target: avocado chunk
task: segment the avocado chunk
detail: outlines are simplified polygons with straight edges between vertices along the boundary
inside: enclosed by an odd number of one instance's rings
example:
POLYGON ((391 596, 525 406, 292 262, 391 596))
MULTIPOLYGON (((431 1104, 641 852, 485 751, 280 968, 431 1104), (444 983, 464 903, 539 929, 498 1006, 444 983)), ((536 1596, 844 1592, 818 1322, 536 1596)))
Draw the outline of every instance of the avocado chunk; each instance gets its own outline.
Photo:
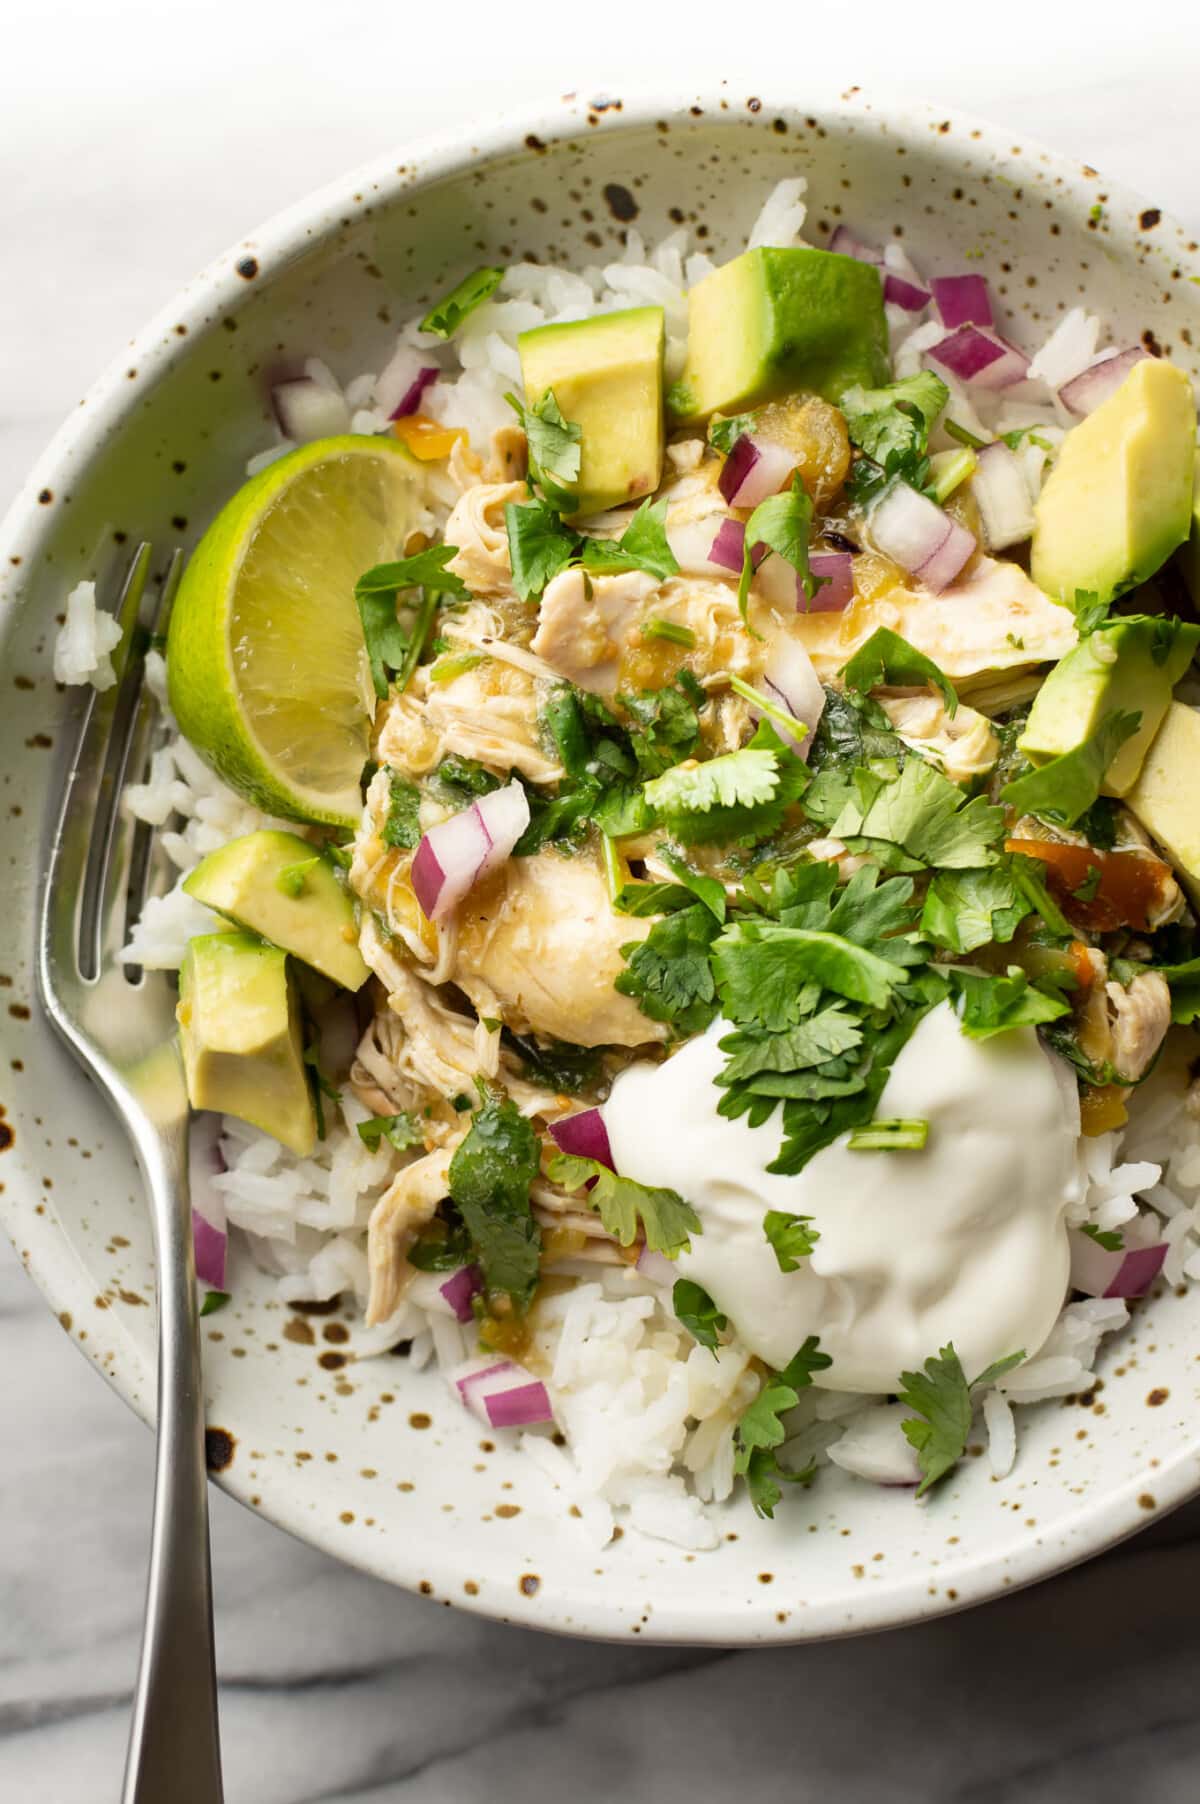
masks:
POLYGON ((1067 435, 1036 505, 1030 569, 1035 582, 1054 600, 1072 603, 1076 592, 1094 593, 1102 603, 1149 578, 1187 537, 1191 528, 1196 434, 1196 411, 1190 381, 1180 369, 1165 361, 1149 358, 1137 362, 1119 388, 1067 435))
POLYGON ((1187 669, 1200 638, 1200 627, 1171 619, 1146 615, 1112 619, 1081 640, 1053 669, 1038 692, 1018 747, 1035 764, 1063 755, 1093 736, 1106 716, 1117 711, 1141 713, 1138 730, 1120 747, 1106 774, 1103 788, 1110 795, 1125 797, 1137 779, 1145 757, 1170 705, 1173 687, 1187 669))
POLYGON ((795 391, 814 393, 835 404, 854 384, 873 389, 891 380, 881 278, 875 265, 811 247, 751 249, 713 272, 690 290, 687 360, 680 384, 672 393, 672 409, 683 421, 701 420, 716 411, 731 413, 795 391))
POLYGON ((358 949, 358 932, 351 898, 318 848, 296 834, 279 830, 259 830, 235 839, 203 859, 186 878, 182 887, 199 901, 293 955, 347 989, 358 990, 370 975, 358 949))
POLYGON ((1138 780, 1128 792, 1124 801, 1141 825, 1165 851, 1195 903, 1200 904, 1200 795, 1195 776, 1200 766, 1200 712, 1174 700, 1144 760, 1138 780))
POLYGON ((264 1130, 300 1156, 311 1154, 316 1142, 315 1112, 304 1063, 299 1011, 283 951, 244 933, 220 933, 191 939, 180 974, 180 995, 177 1011, 189 1101, 193 1108, 232 1115, 264 1130))
POLYGON ((665 330, 662 308, 646 307, 608 313, 578 321, 556 323, 521 332, 518 341, 527 405, 534 406, 551 390, 564 417, 581 428, 579 477, 570 487, 577 497, 576 514, 586 516, 652 493, 660 482, 663 449, 662 373, 665 330))

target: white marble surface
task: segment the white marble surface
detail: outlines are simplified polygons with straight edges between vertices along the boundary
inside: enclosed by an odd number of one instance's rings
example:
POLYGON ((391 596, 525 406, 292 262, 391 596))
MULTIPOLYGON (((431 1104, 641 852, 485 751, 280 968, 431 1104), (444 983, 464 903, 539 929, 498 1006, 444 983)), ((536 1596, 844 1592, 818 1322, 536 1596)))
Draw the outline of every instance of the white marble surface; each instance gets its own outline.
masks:
MULTIPOLYGON (((0 78, 0 501, 98 368, 152 309, 217 250, 306 188, 411 134, 576 87, 622 92, 669 68, 678 87, 728 75, 734 92, 763 90, 782 53, 797 92, 815 60, 826 79, 927 95, 992 116, 1126 179, 1200 228, 1200 171, 1194 157, 1195 8, 1161 0, 1152 18, 1100 0, 935 13, 864 0, 837 10, 836 46, 820 41, 835 9, 768 5, 748 14, 711 1, 598 17, 559 5, 417 7, 409 0, 341 6, 197 0, 7 0, 0 78)), ((1200 1505, 1090 1567, 988 1609, 898 1634, 831 1646, 755 1653, 591 1647, 489 1625, 392 1591, 297 1545, 214 1492, 213 1524, 229 1804, 503 1804, 561 1792, 582 1804, 619 1797, 682 1804, 738 1792, 764 1800, 961 1800, 974 1804, 1192 1800, 1200 1751, 1195 1675, 1200 1669, 1200 1505)), ((0 1799, 17 1804, 97 1804, 116 1797, 139 1626, 153 1449, 148 1436, 72 1349, 3 1243, 0 1255, 0 1799)))

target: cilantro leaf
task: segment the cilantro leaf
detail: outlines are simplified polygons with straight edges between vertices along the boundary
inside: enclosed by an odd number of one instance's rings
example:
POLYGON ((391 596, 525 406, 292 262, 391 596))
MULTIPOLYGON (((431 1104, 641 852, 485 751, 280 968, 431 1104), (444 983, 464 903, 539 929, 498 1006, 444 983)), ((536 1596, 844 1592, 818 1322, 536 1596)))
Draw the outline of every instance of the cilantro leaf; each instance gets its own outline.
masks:
POLYGON ((789 489, 767 498, 755 508, 745 525, 743 563, 738 590, 738 605, 743 621, 747 619, 749 591, 759 547, 765 545, 769 551, 780 556, 795 569, 807 599, 811 601, 817 588, 809 567, 809 540, 813 514, 812 502, 797 472, 789 489))
POLYGON ((753 431, 756 419, 754 411, 728 416, 714 415, 710 421, 708 432, 708 442, 723 455, 727 456, 739 438, 753 431))
POLYGON ((965 954, 989 943, 1010 941, 1020 921, 1031 912, 1031 905, 1014 880, 1007 863, 980 869, 936 871, 926 893, 920 922, 922 934, 934 944, 954 953, 965 954))
POLYGON ((571 512, 578 498, 564 486, 576 481, 580 473, 582 428, 579 424, 566 420, 551 387, 531 406, 525 406, 510 392, 504 398, 516 413, 527 440, 530 478, 541 487, 546 500, 559 512, 571 512))
POLYGON ((474 1249, 464 1223, 452 1204, 445 1203, 410 1247, 407 1256, 410 1264, 420 1272, 454 1271, 473 1261, 474 1249))
POLYGON ((786 1274, 799 1269, 800 1261, 811 1254, 821 1234, 809 1226, 814 1218, 771 1209, 764 1215, 763 1224, 765 1237, 774 1250, 780 1271, 786 1274))
POLYGON ((840 1003, 834 1003, 781 1031, 744 1028, 723 1037, 719 1047, 731 1055, 717 1083, 726 1087, 766 1072, 789 1072, 813 1068, 855 1050, 861 1044, 864 1031, 859 1021, 840 1003))
POLYGON ((428 311, 420 325, 420 330, 447 340, 455 333, 469 314, 496 291, 504 275, 505 269, 485 266, 468 275, 428 311))
POLYGON ((429 588, 461 599, 469 598, 469 591, 461 578, 445 568, 458 553, 458 547, 448 544, 432 545, 405 558, 372 567, 356 580, 355 591, 357 598, 382 594, 394 597, 400 591, 417 587, 429 588))
POLYGON ((1001 792, 1001 798, 1019 813, 1031 813, 1069 828, 1096 802, 1105 773, 1122 745, 1139 729, 1142 713, 1118 711, 1106 715, 1094 732, 1073 749, 1008 783, 1001 792))
POLYGON ((804 986, 811 981, 874 1010, 887 1007, 905 975, 903 968, 837 934, 824 931, 788 927, 778 923, 750 919, 729 928, 714 947, 713 964, 724 1010, 736 1022, 756 1022, 776 1033, 795 1023, 804 986))
POLYGON ((842 674, 846 687, 864 694, 879 686, 916 686, 931 685, 942 694, 948 716, 953 717, 957 710, 958 698, 953 686, 936 663, 888 627, 876 629, 845 666, 842 674))
POLYGON ((372 1150, 377 1150, 383 1138, 397 1150, 403 1151, 415 1146, 424 1145, 424 1133, 416 1116, 411 1111, 402 1111, 386 1116, 375 1116, 357 1124, 357 1132, 362 1142, 372 1150))
POLYGON ((540 1149, 536 1133, 511 1100, 490 1095, 474 1113, 470 1129, 451 1159, 448 1177, 449 1194, 459 1210, 472 1241, 488 1293, 502 1292, 520 1312, 531 1302, 538 1280, 541 1232, 530 1206, 530 1187, 540 1168, 540 1149))
POLYGON ((397 618, 395 593, 361 594, 356 591, 356 598, 370 669, 373 688, 378 699, 385 699, 388 694, 388 672, 398 670, 406 663, 410 642, 410 635, 397 618))
POLYGON ((677 1318, 697 1342, 715 1353, 719 1344, 718 1337, 728 1326, 727 1316, 720 1312, 710 1295, 698 1284, 691 1280, 680 1278, 674 1283, 672 1295, 672 1307, 677 1318))
POLYGON ((515 590, 524 602, 536 601, 552 578, 568 565, 576 554, 579 541, 578 536, 565 527, 555 509, 545 501, 535 498, 528 502, 506 504, 504 514, 508 546, 515 590))
POLYGON ((775 1451, 787 1437, 780 1417, 799 1402, 799 1392, 812 1384, 812 1372, 829 1368, 831 1359, 818 1351, 818 1339, 811 1335, 782 1372, 768 1376, 760 1392, 743 1413, 735 1430, 734 1473, 745 1478, 755 1514, 770 1518, 781 1497, 780 1481, 810 1484, 815 1474, 815 1465, 793 1474, 779 1466, 775 1451))
POLYGON ((231 1299, 231 1293, 215 1288, 210 1288, 206 1291, 198 1313, 202 1317, 218 1312, 226 1306, 231 1299))
POLYGON ((461 579, 445 567, 457 554, 458 547, 445 544, 428 548, 409 557, 372 567, 356 581, 355 594, 376 697, 383 700, 388 696, 388 670, 396 672, 399 689, 404 690, 423 649, 438 597, 446 593, 462 599, 469 593, 461 579), (415 609, 411 629, 406 630, 397 619, 396 604, 400 592, 416 588, 423 589, 421 598, 415 609))
POLYGON ((844 391, 839 403, 851 442, 874 462, 887 469, 889 458, 918 456, 924 453, 930 431, 949 399, 949 388, 937 375, 923 370, 915 375, 871 390, 856 386, 844 391))
MULTIPOLYGON (((596 573, 642 570, 648 572, 661 582, 678 573, 680 567, 669 545, 666 532, 667 500, 652 502, 648 497, 638 509, 617 541, 588 537, 583 542, 582 561, 585 568, 596 573)), ((665 629, 671 623, 660 623, 660 636, 669 637, 665 629)), ((675 628, 680 633, 688 630, 683 628, 675 628)))
POLYGON ((806 812, 827 823, 832 834, 858 849, 879 857, 878 847, 868 842, 890 842, 916 861, 915 867, 972 868, 995 864, 998 855, 993 848, 1005 833, 1004 809, 991 805, 983 795, 968 799, 965 792, 925 760, 913 756, 893 781, 874 776, 870 771, 856 770, 850 781, 839 784, 818 779, 806 799, 806 812))
POLYGON ((654 808, 666 814, 706 813, 716 805, 750 809, 772 800, 779 785, 780 774, 776 759, 771 752, 747 747, 738 751, 724 754, 697 765, 676 766, 645 785, 645 799, 654 808))
POLYGON ((844 767, 868 766, 881 759, 895 759, 898 768, 906 760, 908 749, 896 733, 883 709, 862 694, 825 687, 826 704, 807 752, 807 760, 814 771, 844 767))
POLYGON ((846 418, 849 439, 864 456, 855 463, 848 488, 851 500, 863 507, 891 481, 900 478, 919 491, 925 491, 929 480, 929 462, 926 454, 929 431, 948 400, 948 386, 930 372, 923 371, 909 378, 875 389, 851 388, 844 393, 839 404, 846 418))
POLYGON ((699 737, 699 720, 696 695, 689 693, 678 677, 676 683, 654 691, 622 692, 617 699, 634 723, 628 733, 628 743, 638 772, 645 778, 655 778, 693 753, 699 737))
POLYGON ((490 793, 501 786, 501 781, 480 762, 450 753, 440 761, 435 773, 435 780, 455 801, 463 801, 490 793))
POLYGON ((390 773, 390 795, 389 806, 381 837, 387 846, 402 849, 414 849, 419 843, 421 836, 419 820, 420 792, 416 785, 402 778, 394 771, 390 773))
POLYGON ((1081 1232, 1093 1240, 1103 1249, 1109 1251, 1121 1250, 1124 1246, 1124 1239, 1121 1232, 1102 1230, 1096 1223, 1082 1223, 1081 1232))
POLYGON ((918 1498, 956 1465, 965 1450, 973 1416, 972 1389, 991 1383, 1025 1359, 1023 1350, 993 1363, 969 1386, 952 1342, 947 1344, 939 1354, 926 1359, 923 1372, 903 1372, 897 1394, 900 1401, 918 1413, 902 1422, 903 1432, 916 1451, 923 1477, 917 1492, 918 1498))
POLYGON ((1071 605, 1075 614, 1078 633, 1081 639, 1090 635, 1108 620, 1110 604, 1101 600, 1098 592, 1076 590, 1071 605))
POLYGON ((716 1013, 716 988, 709 960, 709 950, 721 927, 706 905, 696 902, 657 921, 645 939, 621 947, 628 966, 614 979, 617 991, 636 1000, 644 1013, 652 1020, 670 1024, 681 1037, 703 1032, 716 1013))
POLYGON ((956 968, 947 973, 959 1007, 962 1030, 969 1038, 982 1039, 1021 1026, 1037 1025, 1054 1020, 1070 1012, 1070 1005, 1063 997, 1031 984, 1022 968, 1013 964, 1004 976, 956 968))
POLYGON ((701 1232, 701 1221, 692 1206, 671 1189, 646 1186, 614 1172, 596 1160, 559 1153, 550 1158, 547 1169, 552 1181, 573 1192, 595 1179, 587 1199, 598 1212, 605 1228, 623 1247, 632 1245, 640 1228, 647 1248, 671 1258, 690 1248, 690 1234, 701 1232))

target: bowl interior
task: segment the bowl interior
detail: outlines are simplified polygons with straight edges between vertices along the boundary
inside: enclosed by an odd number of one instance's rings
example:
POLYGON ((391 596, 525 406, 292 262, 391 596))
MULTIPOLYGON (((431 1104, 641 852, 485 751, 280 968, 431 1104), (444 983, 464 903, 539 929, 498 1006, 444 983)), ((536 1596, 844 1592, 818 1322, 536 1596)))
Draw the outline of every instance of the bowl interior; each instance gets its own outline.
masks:
MULTIPOLYGON (((1196 248, 1176 227, 1096 176, 966 120, 877 109, 857 95, 810 109, 767 101, 562 104, 550 115, 394 160, 328 190, 231 252, 160 316, 68 422, 12 511, 0 547, 6 705, 0 717, 0 809, 6 818, 0 892, 7 928, 0 968, 0 1212, 27 1265, 79 1345, 144 1417, 153 1410, 153 1282, 148 1224, 132 1159, 107 1111, 36 1016, 29 965, 41 822, 78 697, 55 692, 48 655, 66 589, 86 575, 107 591, 138 538, 152 539, 160 569, 173 544, 191 545, 252 454, 271 442, 266 395, 271 377, 316 351, 344 378, 381 365, 401 320, 474 265, 529 257, 575 264, 619 257, 631 226, 651 241, 683 222, 716 258, 734 254, 774 180, 808 176, 810 238, 822 244, 840 219, 878 240, 895 232, 926 270, 976 268, 990 277, 1014 338, 1035 344, 1065 308, 1082 302, 1107 317, 1116 343, 1147 338, 1195 372, 1196 248)), ((435 1376, 411 1373, 399 1355, 356 1363, 352 1312, 289 1312, 244 1257, 235 1265, 235 1302, 203 1324, 213 1466, 228 1489, 281 1525, 380 1575, 471 1609, 577 1633, 733 1642, 841 1633, 915 1619, 1038 1577, 1130 1531, 1200 1483, 1198 1298, 1158 1294, 1107 1353, 1097 1393, 1021 1412, 1018 1466, 1002 1483, 972 1458, 927 1506, 829 1472, 763 1524, 742 1503, 727 1510, 721 1550, 700 1556, 629 1533, 599 1554, 588 1547, 539 1474, 463 1415, 435 1376)))

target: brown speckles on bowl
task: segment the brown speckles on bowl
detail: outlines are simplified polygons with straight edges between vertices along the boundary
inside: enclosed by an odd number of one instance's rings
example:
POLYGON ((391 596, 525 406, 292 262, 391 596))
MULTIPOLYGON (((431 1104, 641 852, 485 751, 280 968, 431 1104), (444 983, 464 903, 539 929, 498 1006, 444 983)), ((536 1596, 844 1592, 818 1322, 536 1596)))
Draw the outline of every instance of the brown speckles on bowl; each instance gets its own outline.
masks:
POLYGON ((207 1469, 211 1472, 223 1472, 232 1464, 236 1448, 235 1438, 225 1429, 220 1427, 206 1427, 205 1432, 205 1453, 207 1469))
POLYGON ((10 1150, 15 1143, 15 1132, 9 1121, 0 1118, 0 1153, 10 1150))
POLYGON ((345 1344, 349 1339, 349 1331, 344 1324, 335 1322, 326 1325, 322 1331, 322 1336, 325 1341, 334 1344, 345 1344))
POLYGON ((53 493, 49 488, 43 488, 38 494, 37 499, 39 504, 44 506, 52 504, 54 498, 53 493))
POLYGON ((1146 1398, 1146 1403, 1149 1407, 1157 1408, 1167 1401, 1170 1392, 1165 1388, 1156 1388, 1150 1391, 1146 1398))
POLYGON ((1139 225, 1143 231, 1149 231, 1160 223, 1162 217, 1161 210, 1157 208, 1150 208, 1142 211, 1139 216, 1139 225))
POLYGON ((529 1598, 536 1596, 541 1587, 542 1581, 538 1575, 530 1573, 524 1573, 518 1581, 518 1589, 524 1597, 529 1598))
POLYGON ((253 280, 260 274, 260 267, 257 259, 253 256, 248 255, 239 259, 236 265, 236 273, 247 282, 253 280))
POLYGON ((319 1355, 318 1364, 327 1371, 338 1371, 347 1364, 347 1355, 334 1351, 328 1351, 319 1355))
POLYGON ((309 1323, 301 1319, 293 1317, 286 1322, 282 1330, 282 1334, 284 1339, 294 1344, 306 1346, 311 1346, 315 1344, 315 1336, 312 1328, 309 1323))
POLYGON ((1157 1507, 1157 1503, 1155 1497, 1147 1492, 1140 1494, 1137 1501, 1140 1507, 1146 1511, 1154 1511, 1157 1507))
POLYGON ((613 182, 605 185, 603 189, 603 196, 613 218, 622 223, 628 223, 637 217, 640 209, 636 200, 630 190, 622 184, 613 182))
POLYGON ((501 1503, 495 1507, 494 1514, 499 1518, 507 1520, 515 1518, 521 1513, 520 1506, 507 1503, 501 1503))
POLYGON ((423 1412, 414 1412, 409 1415, 408 1421, 411 1428, 420 1431, 427 1430, 433 1425, 431 1416, 423 1412))

